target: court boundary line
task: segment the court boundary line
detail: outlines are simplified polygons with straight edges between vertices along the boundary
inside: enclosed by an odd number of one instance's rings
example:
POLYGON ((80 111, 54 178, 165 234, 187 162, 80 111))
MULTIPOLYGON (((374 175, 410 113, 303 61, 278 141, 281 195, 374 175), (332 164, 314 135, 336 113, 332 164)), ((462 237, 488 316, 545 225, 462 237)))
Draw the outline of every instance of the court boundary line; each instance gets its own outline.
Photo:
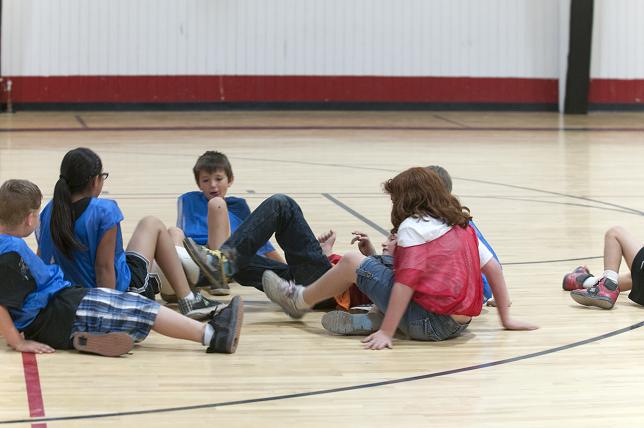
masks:
MULTIPOLYGON (((23 370, 30 417, 45 417, 45 411, 38 366, 36 354, 32 353, 22 352, 21 355, 22 358, 23 370)), ((31 428, 47 428, 47 423, 34 423, 31 428)))
POLYGON ((267 126, 143 126, 121 127, 106 127, 102 126, 90 127, 22 127, 0 128, 0 133, 61 132, 156 132, 193 131, 430 131, 483 132, 487 131, 496 132, 630 132, 643 133, 644 128, 612 127, 481 127, 415 126, 291 126, 267 126))
MULTIPOLYGON (((32 423, 32 427, 46 427, 46 424, 37 424, 41 422, 64 420, 92 419, 109 417, 171 412, 220 407, 258 402, 272 401, 316 395, 320 395, 351 390, 355 390, 437 377, 500 365, 548 354, 594 342, 609 337, 639 328, 644 325, 644 321, 624 328, 592 338, 553 348, 524 355, 462 368, 439 372, 365 384, 337 388, 254 399, 241 400, 228 402, 178 407, 114 413, 97 414, 93 415, 44 418, 34 418, 19 420, 0 421, 0 425, 18 423, 32 423)), ((461 180, 481 183, 498 185, 584 200, 619 208, 628 214, 644 215, 642 211, 610 203, 583 197, 567 195, 563 193, 541 190, 527 187, 474 179, 466 179, 460 178, 461 180)), ((327 193, 322 193, 321 195, 380 232, 387 235, 385 230, 359 213, 327 193)), ((536 262, 523 262, 507 263, 508 265, 513 264, 549 263, 554 261, 538 261, 536 262)), ((600 258, 600 255, 587 258, 569 259, 573 260, 582 260, 592 258, 600 258)), ((34 416, 30 410, 32 405, 28 390, 30 416, 34 416)), ((25 380, 27 383, 27 369, 25 364, 25 380)), ((38 378, 37 388, 40 392, 40 383, 38 378)), ((44 402, 41 410, 44 417, 44 402)), ((554 260, 558 261, 569 261, 567 260, 554 260)))
POLYGON ((52 417, 5 420, 0 420, 0 425, 5 425, 23 423, 35 423, 76 420, 83 420, 151 414, 167 413, 234 406, 315 396, 358 390, 435 378, 498 366, 539 357, 579 347, 635 330, 644 326, 644 320, 629 326, 593 337, 579 341, 536 352, 475 365, 431 373, 375 382, 296 393, 278 395, 240 400, 184 406, 128 411, 52 417))

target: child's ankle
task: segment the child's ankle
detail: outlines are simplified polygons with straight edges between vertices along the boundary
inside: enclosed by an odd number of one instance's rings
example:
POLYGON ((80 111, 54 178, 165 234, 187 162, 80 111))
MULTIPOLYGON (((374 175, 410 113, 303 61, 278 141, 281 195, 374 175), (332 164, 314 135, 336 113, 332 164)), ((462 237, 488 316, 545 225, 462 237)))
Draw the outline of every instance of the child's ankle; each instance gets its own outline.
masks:
POLYGON ((304 299, 304 292, 305 288, 301 286, 297 286, 296 295, 294 301, 295 301, 295 305, 297 308, 302 310, 309 309, 314 305, 312 304, 308 304, 304 299))
POLYGON ((616 271, 610 270, 606 269, 608 270, 605 270, 602 276, 612 281, 616 284, 618 283, 618 274, 616 271))

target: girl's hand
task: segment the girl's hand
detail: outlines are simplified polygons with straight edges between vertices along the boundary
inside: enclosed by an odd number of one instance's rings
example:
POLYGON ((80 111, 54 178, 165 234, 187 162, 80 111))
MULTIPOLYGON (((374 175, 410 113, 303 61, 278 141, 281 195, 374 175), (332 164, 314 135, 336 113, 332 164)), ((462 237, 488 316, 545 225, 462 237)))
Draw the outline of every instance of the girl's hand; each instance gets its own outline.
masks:
POLYGON ((352 234, 354 236, 351 241, 351 245, 358 241, 358 248, 361 253, 366 256, 371 256, 376 255, 376 251, 368 235, 362 232, 358 231, 353 231, 352 234))
POLYGON ((538 326, 522 321, 509 318, 503 322, 503 327, 508 330, 535 330, 539 328, 538 326))
POLYGON ((23 340, 15 345, 14 349, 19 352, 24 352, 40 354, 45 353, 52 353, 56 351, 49 346, 45 344, 39 342, 28 340, 23 340))
POLYGON ((362 340, 365 349, 380 350, 386 348, 392 349, 392 337, 388 335, 381 330, 379 330, 362 340))

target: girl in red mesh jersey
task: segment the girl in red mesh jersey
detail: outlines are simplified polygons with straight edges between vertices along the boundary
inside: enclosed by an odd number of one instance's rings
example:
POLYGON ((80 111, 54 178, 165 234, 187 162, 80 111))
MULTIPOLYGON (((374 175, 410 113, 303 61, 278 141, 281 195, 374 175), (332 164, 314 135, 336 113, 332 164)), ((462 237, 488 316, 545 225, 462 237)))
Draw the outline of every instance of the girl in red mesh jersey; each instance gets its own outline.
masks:
MULTIPOLYGON (((340 262, 312 284, 305 288, 282 279, 268 271, 264 273, 263 284, 267 296, 282 307, 291 317, 299 318, 315 303, 341 293, 354 283, 386 314, 380 326, 362 326, 366 332, 375 331, 363 340, 366 348, 373 349, 391 348, 393 335, 398 327, 411 339, 437 341, 457 336, 466 329, 472 318, 480 314, 482 307, 482 295, 481 270, 486 275, 496 300, 502 325, 509 330, 530 330, 538 327, 509 318, 509 297, 501 268, 487 248, 479 243, 475 233, 468 223, 471 218, 468 210, 460 205, 459 201, 449 193, 436 173, 422 168, 410 168, 385 183, 384 189, 390 195, 393 204, 391 218, 393 226, 392 233, 397 233, 397 244, 394 255, 394 268, 382 264, 378 259, 355 253, 346 254, 340 262)), ((350 313, 345 322, 353 322, 350 313)))

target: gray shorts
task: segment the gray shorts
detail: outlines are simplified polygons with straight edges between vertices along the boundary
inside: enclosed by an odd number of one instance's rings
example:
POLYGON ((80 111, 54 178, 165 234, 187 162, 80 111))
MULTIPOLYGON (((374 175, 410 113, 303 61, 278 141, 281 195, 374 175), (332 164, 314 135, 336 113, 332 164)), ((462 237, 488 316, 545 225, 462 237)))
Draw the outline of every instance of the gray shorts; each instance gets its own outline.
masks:
MULTIPOLYGON (((456 322, 448 315, 441 315, 428 311, 411 300, 399 325, 399 329, 413 340, 440 341, 457 336, 467 328, 467 324, 463 325, 456 322)), ((393 260, 392 256, 373 256, 365 258, 356 270, 358 288, 371 299, 381 311, 386 312, 394 282, 393 260)))

